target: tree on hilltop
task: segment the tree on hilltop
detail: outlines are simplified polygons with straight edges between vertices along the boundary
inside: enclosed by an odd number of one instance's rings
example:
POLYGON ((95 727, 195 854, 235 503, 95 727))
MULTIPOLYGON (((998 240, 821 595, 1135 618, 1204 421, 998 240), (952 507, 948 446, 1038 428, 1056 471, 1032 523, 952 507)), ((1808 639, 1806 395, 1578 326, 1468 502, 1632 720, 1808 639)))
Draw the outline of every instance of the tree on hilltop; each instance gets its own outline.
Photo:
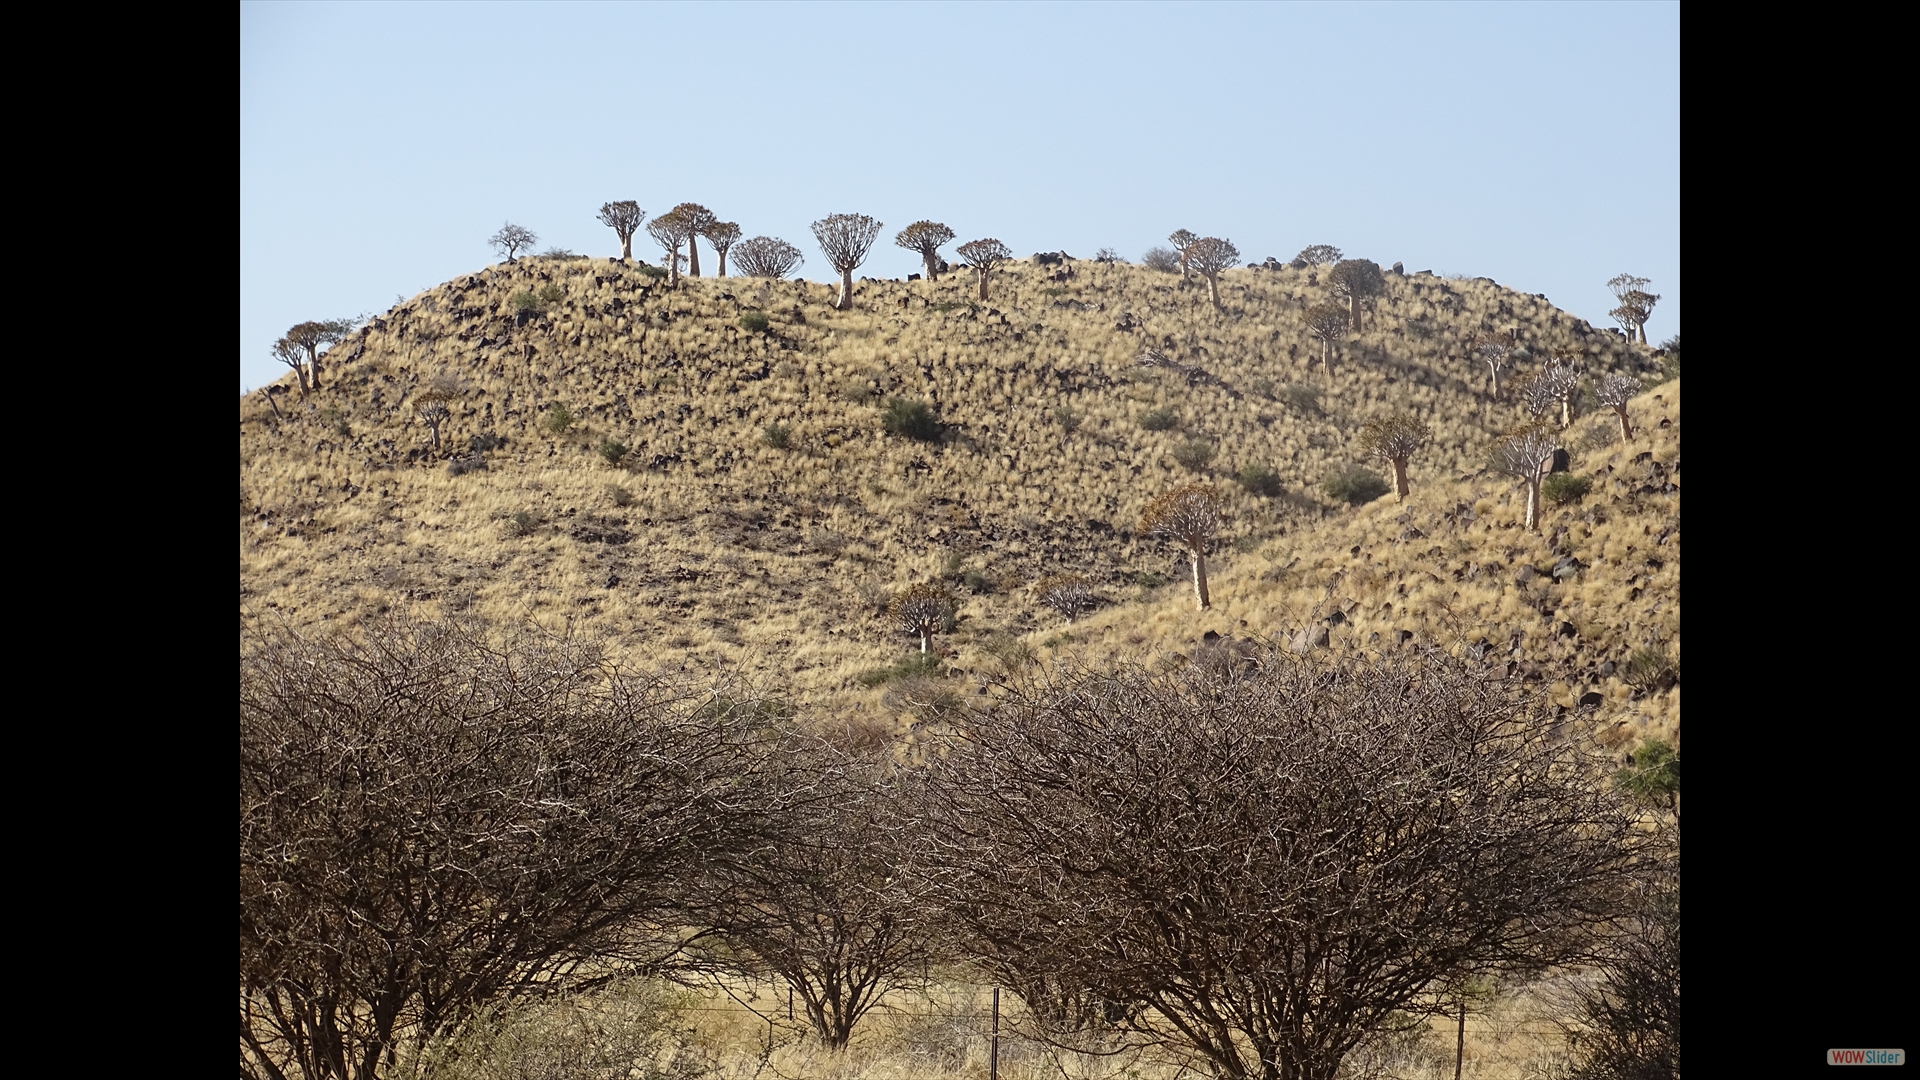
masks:
POLYGON ((937 281, 940 261, 937 249, 954 239, 955 233, 946 225, 928 220, 913 223, 896 235, 895 242, 897 246, 917 253, 921 255, 929 281, 937 281))
POLYGON ((1323 344, 1323 363, 1329 376, 1333 374, 1333 346, 1346 332, 1349 325, 1349 314, 1343 305, 1332 302, 1322 302, 1307 308, 1302 314, 1302 320, 1311 335, 1323 344))
POLYGON ((717 276, 723 278, 727 276, 727 264, 728 252, 740 239, 742 231, 738 223, 726 222, 717 222, 707 227, 703 234, 713 246, 716 252, 718 261, 717 276))
POLYGON ((941 630, 952 611, 952 601, 946 590, 933 584, 923 583, 910 586, 893 599, 889 607, 889 615, 900 630, 918 635, 922 654, 929 652, 933 635, 941 630))
POLYGON ((1538 532, 1540 492, 1541 483, 1551 463, 1555 449, 1559 448, 1557 435, 1543 424, 1533 423, 1504 434, 1495 440, 1490 451, 1489 464, 1495 471, 1519 480, 1525 485, 1526 501, 1523 528, 1538 532))
POLYGON ((1642 385, 1639 379, 1627 374, 1615 374, 1604 377, 1596 387, 1596 398, 1599 404, 1614 409, 1620 424, 1621 438, 1625 441, 1631 441, 1634 432, 1628 413, 1628 405, 1632 397, 1640 392, 1642 385))
POLYGON ((670 213, 679 215, 685 225, 689 260, 688 277, 701 277, 696 238, 718 223, 716 214, 700 204, 688 202, 677 205, 670 213))
POLYGON ((804 261, 801 249, 783 240, 767 236, 758 236, 738 244, 734 256, 736 269, 750 277, 774 279, 784 278, 804 261))
MULTIPOLYGON (((271 351, 273 358, 287 365, 296 373, 299 388, 303 399, 307 397, 309 389, 306 365, 308 355, 299 345, 285 336, 276 341, 271 351)), ((276 404, 275 411, 279 412, 276 404)))
POLYGON ((1143 255, 1141 261, 1143 265, 1152 270, 1164 273, 1171 273, 1180 270, 1179 255, 1168 248, 1156 246, 1147 250, 1143 255))
POLYGON ((519 251, 530 249, 538 242, 538 237, 531 231, 508 221, 496 234, 489 238, 489 244, 506 257, 510 263, 515 262, 519 251))
POLYGON ((632 259, 632 238, 646 216, 636 201, 626 200, 605 203, 600 210, 598 220, 615 231, 621 243, 621 260, 632 259))
POLYGON ((1179 267, 1183 281, 1190 279, 1187 249, 1195 240, 1199 239, 1198 235, 1186 229, 1180 229, 1172 233, 1168 238, 1178 259, 1179 267))
POLYGON ((1304 263, 1307 267, 1316 269, 1321 266, 1337 263, 1342 257, 1340 249, 1331 245, 1316 244, 1307 246, 1296 256, 1294 261, 1304 263))
POLYGON ((321 373, 324 352, 347 337, 359 325, 355 319, 335 319, 304 322, 291 327, 283 339, 299 349, 308 369, 313 390, 322 388, 321 373))
POLYGON ((1618 306, 1608 313, 1625 329, 1628 340, 1647 344, 1645 325, 1660 296, 1644 291, 1651 280, 1624 273, 1610 280, 1607 285, 1617 298, 1618 306))
POLYGON ((1431 438, 1431 431, 1427 424, 1411 416, 1398 415, 1387 418, 1372 420, 1363 425, 1359 433, 1359 444, 1363 452, 1390 463, 1394 474, 1397 494, 1403 502, 1409 493, 1407 466, 1411 455, 1424 447, 1431 438))
POLYGON ((1211 607, 1205 564, 1205 544, 1222 525, 1222 502, 1215 489, 1206 484, 1194 484, 1164 493, 1151 501, 1143 511, 1139 528, 1140 533, 1170 539, 1182 545, 1189 555, 1196 600, 1196 610, 1205 610, 1211 607))
POLYGON ((1013 258, 1011 249, 999 240, 991 238, 982 238, 959 246, 956 250, 960 257, 978 273, 979 299, 985 302, 989 297, 989 280, 994 269, 1013 258))
POLYGON ((812 230, 829 263, 842 277, 842 290, 835 304, 836 310, 852 310, 853 273, 864 261, 882 226, 881 222, 867 215, 842 213, 831 215, 812 224, 812 230))
POLYGON ((682 260, 680 246, 692 239, 692 225, 676 210, 657 217, 646 226, 647 232, 663 250, 669 273, 669 287, 677 286, 679 279, 679 267, 682 260))
POLYGON ((1185 253, 1188 265, 1207 279, 1210 300, 1217 311, 1222 311, 1218 288, 1218 277, 1221 272, 1237 265, 1241 253, 1229 240, 1215 237, 1205 237, 1194 240, 1187 248, 1185 253))
POLYGON ((1386 287, 1385 279, 1379 266, 1370 260, 1354 259, 1337 262, 1328 275, 1328 284, 1334 296, 1350 305, 1351 324, 1356 332, 1362 327, 1362 305, 1384 292, 1386 287))

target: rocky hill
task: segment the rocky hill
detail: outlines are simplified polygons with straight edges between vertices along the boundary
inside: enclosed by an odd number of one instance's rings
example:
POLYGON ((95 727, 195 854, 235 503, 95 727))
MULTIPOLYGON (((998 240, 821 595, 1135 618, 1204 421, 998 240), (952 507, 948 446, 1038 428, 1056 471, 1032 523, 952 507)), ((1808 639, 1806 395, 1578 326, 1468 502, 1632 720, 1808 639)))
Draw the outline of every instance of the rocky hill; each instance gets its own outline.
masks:
POLYGON ((241 402, 241 618, 350 624, 389 611, 473 613, 603 630, 647 663, 730 663, 779 681, 799 696, 904 727, 927 702, 882 675, 918 644, 884 616, 887 600, 913 582, 938 582, 957 598, 957 617, 935 645, 948 654, 944 695, 971 692, 964 674, 1045 657, 1134 655, 1165 663, 1202 661, 1242 641, 1271 639, 1302 650, 1437 644, 1539 679, 1569 710, 1618 734, 1678 734, 1679 385, 1655 353, 1493 282, 1392 273, 1359 332, 1340 340, 1329 372, 1301 314, 1329 297, 1324 271, 1270 265, 1225 272, 1217 311, 1203 282, 1127 264, 1038 257, 997 272, 984 302, 972 277, 859 283, 853 311, 832 311, 833 289, 816 283, 703 278, 670 288, 646 266, 601 259, 522 258, 444 283, 371 320, 323 357, 320 389, 303 396, 289 377, 241 402), (1489 442, 1526 415, 1465 347, 1482 332, 1516 341, 1523 375, 1548 353, 1575 356, 1589 378, 1632 372, 1647 386, 1630 406, 1636 438, 1622 442, 1613 413, 1587 403, 1562 440, 1590 492, 1548 508, 1538 534, 1519 529, 1520 486, 1483 468, 1489 442), (1219 485, 1229 520, 1209 550, 1214 608, 1196 613, 1181 550, 1135 532, 1153 496, 1199 479, 1219 485), (1361 462, 1360 425, 1399 413, 1426 421, 1433 440, 1411 460, 1411 494, 1352 505, 1321 490, 1327 474, 1361 462), (1064 572, 1089 579, 1096 608, 1069 628, 1031 594, 1034 581, 1064 572))

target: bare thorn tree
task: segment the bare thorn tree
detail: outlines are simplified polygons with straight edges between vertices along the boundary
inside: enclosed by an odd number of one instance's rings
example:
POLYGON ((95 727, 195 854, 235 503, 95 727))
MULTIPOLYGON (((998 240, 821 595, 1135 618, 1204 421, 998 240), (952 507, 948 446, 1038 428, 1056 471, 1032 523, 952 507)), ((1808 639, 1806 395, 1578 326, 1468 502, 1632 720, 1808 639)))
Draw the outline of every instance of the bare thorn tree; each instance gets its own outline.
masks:
POLYGON ((697 278, 701 276, 696 239, 718 222, 714 212, 699 204, 689 202, 680 204, 669 213, 678 215, 685 224, 689 261, 688 276, 697 278))
POLYGON ((1012 258, 1012 250, 997 239, 985 238, 972 241, 959 246, 956 250, 959 256, 977 271, 979 289, 978 296, 981 301, 989 299, 989 279, 995 269, 1012 258))
POLYGON ((1190 276, 1187 249, 1195 240, 1199 239, 1198 235, 1186 229, 1178 229, 1168 237, 1178 258, 1179 267, 1183 280, 1189 280, 1190 276))
POLYGON ((852 306, 853 272, 863 263, 883 224, 870 216, 855 214, 834 214, 812 224, 812 229, 817 241, 832 267, 842 275, 842 289, 835 306, 837 310, 850 310, 852 306))
POLYGON ((1362 327, 1362 307, 1386 291, 1386 282, 1379 266, 1370 260, 1355 259, 1337 262, 1328 274, 1328 284, 1334 296, 1350 305, 1351 324, 1357 332, 1362 327))
POLYGON ((646 216, 636 201, 628 200, 605 203, 600 210, 598 220, 615 231, 621 243, 621 260, 632 259, 632 238, 646 216))
POLYGON ((1626 374, 1616 374, 1603 377, 1596 389, 1596 398, 1599 404, 1613 409, 1619 419, 1622 441, 1632 441, 1633 429, 1628 412, 1628 405, 1632 397, 1641 391, 1642 385, 1639 379, 1626 374))
POLYGON ((1194 240, 1186 250, 1187 266, 1203 275, 1208 283, 1210 300, 1217 312, 1223 310, 1219 297, 1218 278, 1220 273, 1237 265, 1240 258, 1240 251, 1228 240, 1215 237, 1205 237, 1194 240))
POLYGON ((1350 324, 1347 308, 1340 304, 1331 302, 1322 302, 1306 309, 1302 314, 1302 320, 1311 335, 1323 345, 1323 363, 1329 376, 1333 374, 1334 344, 1345 335, 1350 324))
POLYGON ((727 276, 727 260, 729 250, 739 241, 742 231, 737 223, 727 222, 717 222, 707 228, 703 234, 713 246, 716 252, 718 261, 718 276, 723 278, 727 276))
POLYGON ((796 740, 742 692, 625 672, 608 663, 599 644, 575 637, 491 632, 473 624, 396 622, 350 637, 280 631, 243 641, 239 711, 240 1073, 258 1080, 374 1080, 407 1040, 423 1046, 489 1003, 567 989, 604 971, 663 963, 682 947, 640 928, 710 924, 692 906, 711 880, 774 840, 811 795, 789 769, 796 740))
POLYGON ((676 287, 679 281, 679 267, 682 260, 680 253, 681 245, 691 242, 693 233, 691 224, 675 210, 657 217, 646 226, 647 232, 663 250, 669 273, 669 287, 676 287))
POLYGON ((1036 601, 1062 615, 1070 627, 1075 617, 1087 609, 1092 604, 1093 594, 1091 584, 1082 576, 1070 573, 1048 576, 1035 583, 1032 591, 1036 601))
POLYGON ((495 234, 489 238, 489 244, 506 257, 510 263, 516 261, 518 251, 531 249, 538 241, 536 234, 529 230, 508 222, 495 234))
POLYGON ((1397 494, 1403 502, 1409 493, 1407 466, 1411 455, 1424 447, 1431 440, 1431 431, 1427 424, 1411 416, 1397 415, 1391 417, 1369 421, 1359 430, 1359 446, 1365 453, 1390 463, 1394 474, 1397 494))
POLYGON ((934 902, 960 943, 994 967, 1060 981, 1122 1006, 1117 1023, 1137 1039, 1196 1056, 1221 1080, 1332 1080, 1348 1052, 1396 1013, 1425 1013, 1453 980, 1584 960, 1649 863, 1652 839, 1603 779, 1599 752, 1588 743, 1557 738, 1544 704, 1439 652, 1318 664, 1267 651, 1214 671, 1203 665, 1158 675, 1137 669, 1066 674, 1050 682, 1016 685, 928 763, 924 855, 934 902))
POLYGON ((941 261, 937 249, 953 240, 955 233, 946 225, 928 220, 922 220, 911 225, 896 235, 895 242, 897 246, 917 253, 922 257, 928 279, 932 281, 938 281, 938 269, 941 261))
POLYGON ((1645 325, 1659 296, 1645 291, 1651 280, 1623 273, 1608 281, 1608 286, 1614 294, 1619 305, 1608 313, 1626 330, 1629 341, 1637 340, 1642 344, 1647 344, 1645 325))
POLYGON ((355 319, 334 319, 304 322, 291 327, 283 340, 290 342, 299 348, 304 355, 313 389, 318 390, 322 385, 321 375, 322 363, 326 351, 343 340, 359 325, 355 319))
POLYGON ((1205 484, 1194 484, 1164 493, 1151 501, 1143 511, 1139 529, 1142 534, 1164 537, 1183 545, 1189 556, 1196 599, 1196 611, 1211 608, 1205 561, 1205 545, 1222 525, 1222 502, 1215 489, 1205 484))
POLYGON ((734 255, 736 269, 750 277, 772 279, 780 279, 791 273, 804 261, 801 250, 786 241, 766 236, 757 236, 739 244, 734 255))
POLYGON ((894 598, 889 608, 889 613, 899 630, 918 635, 921 653, 929 652, 933 635, 941 630, 952 610, 952 602, 946 590, 932 584, 923 583, 910 586, 894 598))
POLYGON ((1164 273, 1171 273, 1180 270, 1180 263, 1178 254, 1170 249, 1156 246, 1149 249, 1143 254, 1141 261, 1143 265, 1152 270, 1164 273))
POLYGON ((1342 251, 1333 245, 1317 244, 1306 247, 1295 257, 1295 261, 1303 263, 1310 268, 1315 268, 1336 263, 1342 258, 1342 251))
POLYGON ((1491 447, 1489 464, 1495 471, 1519 480, 1525 485, 1526 501, 1523 528, 1532 531, 1539 531, 1540 486, 1559 443, 1557 435, 1543 424, 1534 423, 1498 437, 1491 447))

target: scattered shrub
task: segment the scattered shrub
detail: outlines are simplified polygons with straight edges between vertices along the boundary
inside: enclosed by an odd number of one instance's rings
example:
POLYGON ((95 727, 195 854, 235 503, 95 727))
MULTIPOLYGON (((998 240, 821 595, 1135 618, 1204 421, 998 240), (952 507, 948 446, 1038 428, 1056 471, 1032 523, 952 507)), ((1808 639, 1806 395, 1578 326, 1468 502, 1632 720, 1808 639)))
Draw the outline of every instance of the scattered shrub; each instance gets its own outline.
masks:
POLYGON ((879 686, 892 680, 919 677, 935 677, 941 674, 942 661, 938 653, 927 653, 913 652, 891 665, 866 672, 856 677, 860 684, 869 687, 879 686))
POLYGON ((528 511, 522 510, 514 513, 508 520, 507 531, 510 536, 519 537, 528 535, 538 527, 540 521, 528 511))
POLYGON ((772 449, 785 450, 791 448, 793 431, 792 426, 777 423, 766 426, 762 431, 761 436, 764 445, 772 449))
POLYGON ((941 313, 948 313, 962 308, 973 309, 978 305, 969 301, 945 301, 930 306, 930 310, 941 313))
POLYGON ((469 440, 469 449, 471 453, 481 453, 504 447, 507 440, 491 431, 471 436, 469 440))
POLYGON ((540 254, 542 258, 561 260, 575 260, 584 259, 589 257, 564 248, 555 246, 540 254))
POLYGON ((975 595, 983 595, 993 593, 996 588, 996 582, 987 573, 977 569, 968 569, 960 575, 961 584, 971 593, 975 595))
POLYGON ((636 501, 634 494, 627 488, 617 485, 609 485, 608 493, 615 506, 624 508, 633 505, 636 501))
POLYGON ((1357 507, 1385 495, 1391 487, 1385 479, 1361 465, 1350 464, 1336 469, 1323 480, 1322 490, 1330 497, 1357 507))
POLYGON ((523 291, 513 295, 509 301, 515 313, 536 313, 542 310, 543 305, 540 299, 530 291, 523 291))
POLYGON ((628 447, 608 436, 603 438, 597 448, 599 455, 610 464, 617 466, 629 451, 628 447))
POLYGON ((565 289, 555 283, 549 283, 542 286, 537 295, 539 301, 543 307, 557 304, 565 298, 565 289))
POLYGON ((1179 256, 1170 249, 1163 247, 1153 247, 1144 253, 1141 262, 1149 269, 1165 273, 1177 273, 1179 269, 1179 256))
POLYGON ((889 402, 882 416, 882 423, 887 433, 900 435, 917 441, 932 442, 940 439, 940 425, 931 406, 923 402, 894 397, 889 402))
POLYGON ((1172 579, 1168 576, 1155 571, 1143 571, 1132 574, 1132 582, 1142 589, 1152 589, 1168 584, 1172 579))
POLYGON ((669 276, 668 271, 663 267, 642 263, 637 268, 642 275, 653 280, 663 279, 669 276))
POLYGON ((1278 496, 1282 490, 1281 475, 1269 465, 1254 463, 1245 466, 1240 470, 1237 479, 1244 489, 1253 494, 1268 497, 1278 496))
POLYGON ((1201 439, 1195 439, 1180 444, 1172 452, 1176 461, 1184 467, 1194 470, 1204 469, 1214 458, 1216 450, 1211 442, 1201 439))
POLYGON ((563 433, 571 427, 575 420, 574 416, 564 404, 554 403, 542 419, 542 426, 548 431, 556 435, 563 433))
POLYGON ((856 376, 845 381, 837 396, 848 404, 859 405, 869 404, 879 393, 874 387, 871 380, 865 377, 856 376))
POLYGON ((1277 385, 1270 378, 1261 377, 1253 379, 1248 386, 1256 395, 1269 400, 1275 400, 1278 389, 1277 385))
POLYGON ((1067 294, 1070 290, 1062 285, 1043 288, 1039 291, 1041 295, 1051 298, 1058 297, 1067 294))
POLYGON ((1053 416, 1057 423, 1069 434, 1077 430, 1084 420, 1083 416, 1068 406, 1062 405, 1054 409, 1053 416))
POLYGON ((457 477, 472 472, 487 470, 486 459, 481 455, 476 453, 465 457, 456 457, 448 463, 448 474, 457 477))
POLYGON ((1653 648, 1642 648, 1635 651, 1620 669, 1622 679, 1637 690, 1645 692, 1664 688, 1673 676, 1674 666, 1664 652, 1653 648))
POLYGON ((1563 505, 1577 501, 1590 492, 1593 482, 1591 477, 1564 472, 1550 474, 1541 484, 1541 493, 1556 505, 1563 505))
POLYGON ((1321 390, 1309 384, 1293 383, 1284 387, 1284 396, 1291 406, 1302 413, 1311 415, 1320 413, 1320 402, 1321 390))
POLYGON ((1179 420, 1178 416, 1170 407, 1160 407, 1143 414, 1140 421, 1141 426, 1147 431, 1161 431, 1170 430, 1178 426, 1179 420))
POLYGON ((768 316, 761 310, 756 309, 743 312, 738 321, 738 325, 742 330, 752 333, 764 333, 769 329, 770 323, 768 316))

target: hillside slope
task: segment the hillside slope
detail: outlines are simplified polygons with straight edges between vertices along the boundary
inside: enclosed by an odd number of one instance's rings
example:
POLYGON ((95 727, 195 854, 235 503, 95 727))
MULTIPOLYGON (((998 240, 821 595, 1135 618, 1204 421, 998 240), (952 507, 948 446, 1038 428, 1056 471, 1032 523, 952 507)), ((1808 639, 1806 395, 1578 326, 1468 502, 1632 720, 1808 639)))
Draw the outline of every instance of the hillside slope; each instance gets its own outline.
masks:
POLYGON ((1119 263, 1014 264, 996 275, 984 304, 970 276, 930 282, 862 282, 852 312, 831 311, 832 289, 815 283, 694 278, 675 289, 618 260, 529 258, 461 277, 395 306, 327 354, 320 391, 246 395, 241 404, 241 618, 348 624, 393 609, 578 623, 610 633, 647 662, 729 662, 780 680, 802 696, 890 715, 894 703, 856 678, 899 657, 911 642, 881 617, 887 597, 911 581, 947 580, 962 600, 955 632, 939 639, 961 671, 990 667, 1016 637, 1053 650, 1193 656, 1202 632, 1333 648, 1431 641, 1533 672, 1569 704, 1599 692, 1606 724, 1678 734, 1678 381, 1667 382, 1635 400, 1636 441, 1609 439, 1612 414, 1584 419, 1568 432, 1575 472, 1599 478, 1586 499, 1550 513, 1537 537, 1514 528, 1516 485, 1481 470, 1488 441, 1523 415, 1464 354, 1473 333, 1504 332, 1537 351, 1579 352, 1588 376, 1627 370, 1654 384, 1659 362, 1645 350, 1490 281, 1392 275, 1363 331, 1342 343, 1329 375, 1299 313, 1329 296, 1319 274, 1285 269, 1229 270, 1216 313, 1202 283, 1119 263), (1192 479, 1212 479, 1229 495, 1230 523, 1214 545, 1214 611, 1194 613, 1181 552, 1132 532, 1148 499, 1192 479), (1348 509, 1317 489, 1328 470, 1354 461, 1361 423, 1408 412, 1431 424, 1434 443, 1412 460, 1413 495, 1348 509), (1091 578, 1104 606, 1062 637, 1059 617, 1034 606, 1027 585, 1062 570, 1091 578), (881 408, 893 397, 930 403, 943 425, 935 443, 885 433, 881 408), (1231 482, 1249 464, 1276 470, 1283 492, 1259 496, 1231 482), (449 406, 436 450, 420 409, 435 398, 449 406), (1668 658, 1664 675, 1643 655, 1631 687, 1624 666, 1639 649, 1668 658), (765 332, 742 328, 750 309, 769 317, 765 332), (1176 363, 1140 366, 1145 346, 1176 363))

